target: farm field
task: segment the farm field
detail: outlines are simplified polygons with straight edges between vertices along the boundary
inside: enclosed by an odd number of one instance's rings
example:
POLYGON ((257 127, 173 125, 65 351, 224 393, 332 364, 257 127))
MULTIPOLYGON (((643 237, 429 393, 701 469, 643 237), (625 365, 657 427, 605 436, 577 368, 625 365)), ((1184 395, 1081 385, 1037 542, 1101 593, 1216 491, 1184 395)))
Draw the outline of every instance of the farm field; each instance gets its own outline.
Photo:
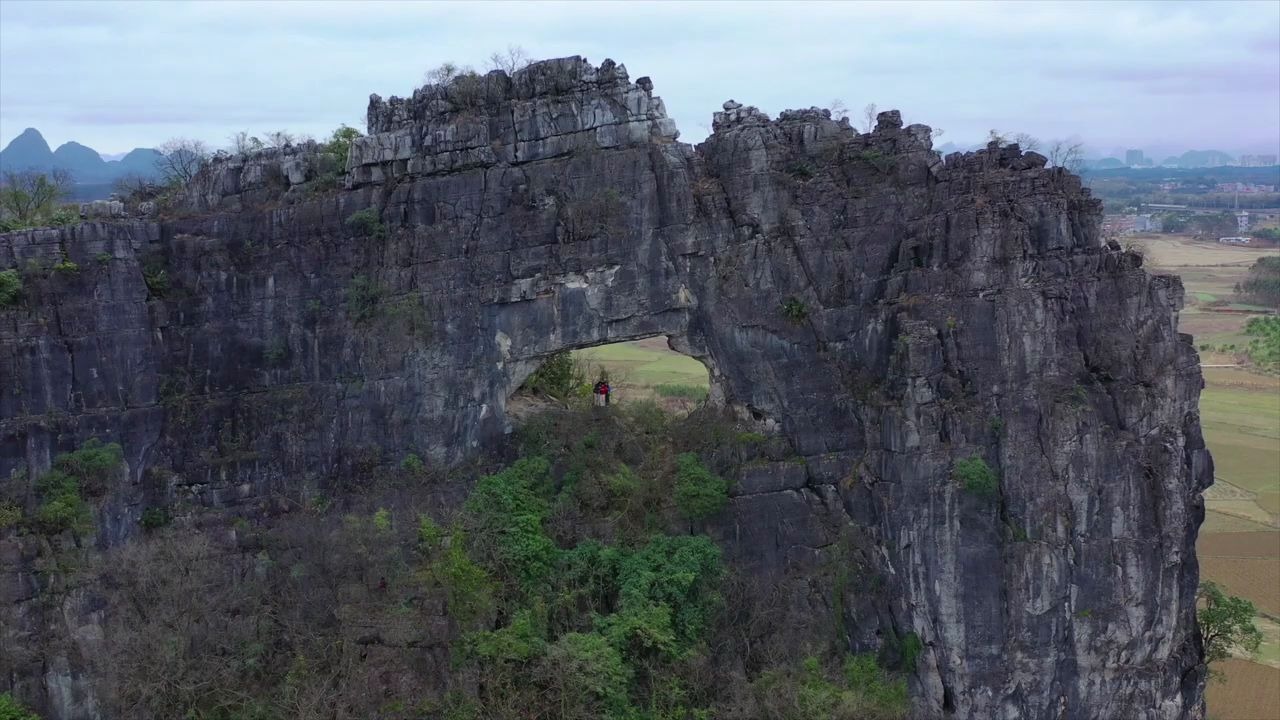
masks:
POLYGON ((613 392, 613 401, 655 400, 671 411, 688 411, 698 404, 706 395, 709 385, 708 370, 700 361, 670 349, 664 336, 602 346, 575 351, 572 357, 585 368, 591 383, 597 378, 601 370, 607 372, 613 392))
MULTIPOLYGON (((1222 682, 1210 681, 1207 694, 1209 719, 1218 720, 1276 719, 1280 705, 1280 378, 1239 367, 1207 367, 1203 369, 1205 384, 1201 397, 1201 418, 1205 439, 1215 461, 1215 484, 1206 493, 1206 520, 1201 529, 1197 548, 1202 578, 1220 583, 1229 593, 1250 599, 1259 610, 1258 626, 1264 633, 1264 645, 1254 658, 1233 658, 1221 664, 1222 682)), ((1244 345, 1248 341, 1242 329, 1250 314, 1216 312, 1215 306, 1236 310, 1267 310, 1233 302, 1235 287, 1256 259, 1277 252, 1226 246, 1171 236, 1139 236, 1134 240, 1145 249, 1149 270, 1180 275, 1187 293, 1186 306, 1180 315, 1179 330, 1193 335, 1196 346, 1244 345)), ((1201 362, 1207 365, 1237 365, 1234 354, 1201 350, 1201 362)))

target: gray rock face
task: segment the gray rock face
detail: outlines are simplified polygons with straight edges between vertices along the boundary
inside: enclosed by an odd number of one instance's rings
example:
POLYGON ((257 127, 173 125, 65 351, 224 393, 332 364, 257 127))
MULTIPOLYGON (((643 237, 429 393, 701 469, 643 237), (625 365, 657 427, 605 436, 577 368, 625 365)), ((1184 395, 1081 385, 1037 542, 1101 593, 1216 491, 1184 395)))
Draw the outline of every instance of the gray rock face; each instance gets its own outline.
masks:
MULTIPOLYGON (((794 457, 743 470, 727 512, 710 529, 737 566, 793 588, 796 627, 835 627, 823 569, 842 527, 861 527, 886 587, 867 601, 843 604, 850 644, 865 649, 881 631, 916 632, 926 645, 911 685, 918 718, 1201 718, 1204 676, 1193 609, 1198 576, 1194 544, 1213 467, 1198 428, 1198 356, 1175 326, 1183 292, 1177 278, 1148 275, 1135 255, 1107 250, 1099 242, 1100 207, 1075 177, 1033 153, 999 147, 941 158, 930 148, 928 128, 882 112, 874 132, 861 135, 817 110, 787 112, 777 120, 731 100, 714 116, 714 133, 697 149, 681 143, 648 79, 632 84, 621 66, 573 57, 420 89, 410 98, 370 99, 368 137, 355 141, 343 191, 272 203, 309 179, 308 151, 216 163, 189 188, 192 216, 164 221, 122 220, 0 235, 0 268, 24 268, 24 301, 0 314, 0 477, 27 484, 61 452, 94 435, 123 444, 129 478, 98 507, 98 545, 124 542, 149 503, 248 509, 324 487, 362 464, 416 452, 440 462, 462 461, 508 431, 506 400, 542 359, 559 350, 660 335, 710 368, 714 399, 786 439, 794 457), (956 461, 982 457, 1001 479, 994 497, 968 492, 953 476, 956 461), (50 270, 65 255, 83 268, 77 275, 50 270), (378 225, 346 221, 369 209, 378 225)), ((92 652, 96 607, 77 594, 53 609, 39 602, 24 539, 0 530, 4 634, 0 673, 20 697, 61 719, 98 717, 85 659, 92 652)))
POLYGON ((123 203, 117 200, 97 200, 87 203, 81 203, 79 206, 79 213, 81 217, 88 218, 106 218, 121 217, 125 215, 125 208, 123 203))

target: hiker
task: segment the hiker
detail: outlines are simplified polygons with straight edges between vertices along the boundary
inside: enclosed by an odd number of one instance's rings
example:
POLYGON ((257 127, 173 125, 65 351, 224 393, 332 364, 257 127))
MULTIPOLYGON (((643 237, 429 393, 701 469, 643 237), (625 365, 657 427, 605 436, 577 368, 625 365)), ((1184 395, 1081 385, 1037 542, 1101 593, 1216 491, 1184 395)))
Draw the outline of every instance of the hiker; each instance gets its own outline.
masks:
POLYGON ((606 383, 604 380, 598 380, 593 387, 593 404, 597 407, 602 407, 607 404, 606 383))
POLYGON ((611 387, 606 379, 602 381, 603 387, 604 405, 607 406, 610 404, 611 394, 611 387))

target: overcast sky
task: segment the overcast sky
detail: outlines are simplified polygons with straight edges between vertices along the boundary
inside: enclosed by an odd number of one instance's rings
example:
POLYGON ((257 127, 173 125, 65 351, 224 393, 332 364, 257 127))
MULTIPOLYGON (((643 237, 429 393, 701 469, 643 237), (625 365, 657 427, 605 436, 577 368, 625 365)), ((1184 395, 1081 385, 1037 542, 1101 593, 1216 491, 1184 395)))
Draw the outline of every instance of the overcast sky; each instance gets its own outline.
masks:
POLYGON ((393 2, 133 3, 0 0, 0 147, 27 127, 39 128, 52 146, 74 139, 107 154, 157 144, 172 136, 189 136, 221 147, 236 129, 258 133, 281 128, 320 136, 343 122, 362 128, 369 93, 406 95, 421 83, 425 70, 449 60, 482 68, 490 51, 516 43, 538 58, 582 54, 597 63, 607 57, 625 63, 633 79, 648 74, 687 141, 705 137, 712 112, 729 97, 770 112, 842 101, 856 112, 869 102, 903 111, 904 119, 945 129, 941 142, 978 142, 992 128, 1050 138, 1080 136, 1097 155, 1140 146, 1157 155, 1191 148, 1276 153, 1280 134, 1280 2, 838 3, 429 3, 393 2))

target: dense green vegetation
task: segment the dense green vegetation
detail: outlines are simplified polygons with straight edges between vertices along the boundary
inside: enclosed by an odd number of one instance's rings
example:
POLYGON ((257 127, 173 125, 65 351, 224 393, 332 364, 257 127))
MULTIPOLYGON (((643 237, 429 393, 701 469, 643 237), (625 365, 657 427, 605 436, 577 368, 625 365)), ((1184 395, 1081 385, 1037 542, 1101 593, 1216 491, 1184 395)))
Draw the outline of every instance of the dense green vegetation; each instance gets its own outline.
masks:
POLYGON ((386 239, 387 231, 380 218, 378 211, 374 208, 367 208, 351 214, 344 223, 355 235, 369 237, 377 240, 386 239))
POLYGON ((0 308, 15 306, 21 300, 23 289, 23 285, 21 277, 17 270, 10 269, 8 270, 0 271, 0 308))
MULTIPOLYGON (((435 493, 445 475, 412 452, 353 472, 359 482, 334 499, 316 494, 282 517, 238 517, 218 533, 196 533, 175 524, 169 506, 147 506, 139 520, 146 533, 99 556, 63 540, 61 564, 98 589, 117 611, 103 621, 111 642, 97 658, 104 710, 116 717, 184 717, 202 720, 268 720, 318 716, 339 701, 355 716, 401 720, 705 720, 712 717, 878 719, 903 718, 907 707, 905 680, 921 649, 915 636, 891 637, 878 653, 850 655, 843 631, 799 641, 781 630, 788 622, 786 601, 743 588, 753 581, 727 567, 716 544, 690 518, 714 520, 728 501, 728 478, 744 463, 784 459, 790 451, 782 439, 761 435, 705 409, 685 418, 668 415, 653 403, 629 402, 602 413, 571 397, 567 408, 529 416, 504 452, 505 462, 486 465, 456 512, 444 513, 435 493), (424 651, 436 658, 438 685, 387 683, 384 673, 415 677, 404 663, 424 651)), ((92 440, 57 458, 38 489, 42 504, 66 509, 57 517, 46 511, 49 529, 90 527, 89 502, 123 465, 120 447, 92 440)), ((857 562, 840 563, 843 572, 859 572, 857 562)), ((848 580, 836 582, 843 599, 848 580)))
POLYGON ((688 518, 697 519, 708 517, 719 511, 727 501, 728 483, 711 473, 700 461, 695 453, 683 453, 677 457, 677 476, 675 488, 675 501, 681 512, 688 518))
POLYGON ((70 530, 79 535, 88 534, 93 528, 92 512, 84 495, 98 496, 105 492, 109 481, 121 467, 123 455, 121 447, 115 443, 104 444, 95 438, 87 441, 77 450, 56 456, 52 468, 38 479, 36 486, 41 501, 35 512, 34 520, 39 529, 50 534, 70 530))
POLYGON ((708 387, 689 384, 666 384, 659 384, 654 387, 654 392, 661 397, 685 399, 696 401, 701 401, 706 399, 708 394, 708 387))
POLYGON ((994 496, 999 491, 999 480, 996 474, 981 457, 972 456, 955 462, 953 469, 953 477, 962 484, 965 491, 984 497, 994 496))
POLYGON ((1280 257, 1271 256, 1257 259, 1250 268, 1247 277, 1236 288, 1236 292, 1249 302, 1280 308, 1280 257))
POLYGON ((1252 362, 1262 368, 1270 370, 1280 370, 1280 317, 1276 316, 1250 318, 1245 326, 1244 333, 1251 338, 1247 350, 1247 354, 1252 362))
POLYGON ((878 664, 873 654, 847 655, 840 673, 833 673, 824 668, 817 658, 810 657, 804 660, 799 669, 788 668, 771 670, 752 683, 751 690, 757 702, 767 713, 767 717, 779 720, 809 720, 820 718, 835 720, 874 720, 900 717, 909 709, 906 682, 894 678, 878 664))
POLYGON ((0 720, 40 720, 39 716, 24 707, 14 699, 10 693, 0 693, 0 720))

